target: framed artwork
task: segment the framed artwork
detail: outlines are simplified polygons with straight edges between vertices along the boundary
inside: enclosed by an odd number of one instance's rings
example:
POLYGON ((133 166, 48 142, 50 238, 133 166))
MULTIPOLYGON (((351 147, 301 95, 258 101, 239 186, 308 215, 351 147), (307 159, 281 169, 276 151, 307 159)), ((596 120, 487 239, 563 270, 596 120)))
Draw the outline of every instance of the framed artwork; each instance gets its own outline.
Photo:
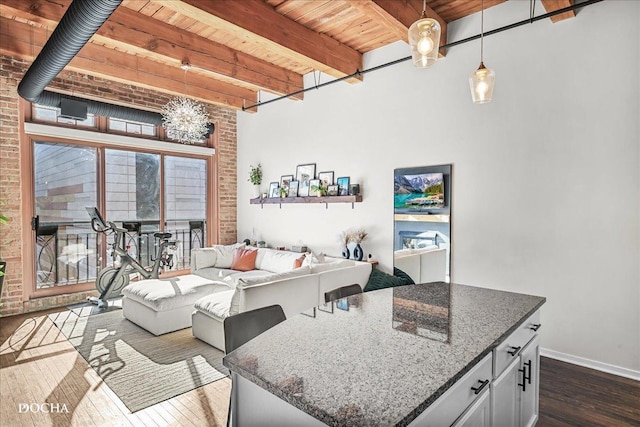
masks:
POLYGON ((309 195, 310 184, 310 180, 315 178, 316 163, 312 164, 304 164, 296 166, 296 179, 299 183, 298 196, 305 197, 309 195))
POLYGON ((323 185, 323 186, 327 187, 334 184, 334 172, 332 171, 326 171, 324 172, 319 172, 317 177, 323 185))
POLYGON ((269 198, 274 198, 279 197, 279 191, 278 193, 279 187, 279 183, 277 182, 271 182, 269 186, 269 198))
POLYGON ((318 179, 313 179, 309 181, 309 196, 318 196, 320 192, 319 190, 320 180, 318 179))
POLYGON ((299 182, 297 181, 290 181, 288 191, 288 197, 296 197, 298 196, 299 182))
POLYGON ((338 195, 341 196, 347 196, 349 193, 349 184, 350 178, 348 177, 339 177, 337 180, 337 184, 339 188, 338 195))
POLYGON ((338 194, 339 189, 338 185, 329 185, 327 188, 327 195, 330 196, 337 196, 338 194))
POLYGON ((294 179, 293 175, 282 175, 280 181, 280 187, 288 189, 291 181, 295 180, 294 179))

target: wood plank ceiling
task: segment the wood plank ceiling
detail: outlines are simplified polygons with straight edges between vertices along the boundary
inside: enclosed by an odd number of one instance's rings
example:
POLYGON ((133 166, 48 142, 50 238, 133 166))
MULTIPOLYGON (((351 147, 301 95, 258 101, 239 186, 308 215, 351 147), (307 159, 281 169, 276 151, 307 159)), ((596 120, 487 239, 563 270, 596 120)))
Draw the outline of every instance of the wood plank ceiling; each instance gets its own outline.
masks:
MULTIPOLYGON (((407 41, 408 27, 419 18, 422 10, 422 0, 125 0, 66 68, 71 70, 112 80, 130 83, 174 95, 182 94, 206 102, 237 109, 257 103, 259 90, 282 96, 303 89, 303 75, 313 71, 321 71, 335 77, 347 76, 362 68, 362 54, 400 40, 407 41), (186 72, 179 67, 186 61, 193 67, 186 72)), ((73 0, 0 0, 0 53, 28 60, 34 59, 73 0)), ((482 0, 427 0, 427 16, 437 19, 443 27, 441 44, 446 43, 446 27, 448 23, 480 11, 482 0)), ((571 5, 574 0, 542 0, 547 12, 571 5)), ((485 8, 490 8, 506 0, 484 0, 485 8)), ((554 20, 570 18, 573 14, 558 15, 554 20)), ((356 83, 361 79, 351 77, 347 82, 356 83)), ((303 93, 291 98, 302 99, 303 93)))

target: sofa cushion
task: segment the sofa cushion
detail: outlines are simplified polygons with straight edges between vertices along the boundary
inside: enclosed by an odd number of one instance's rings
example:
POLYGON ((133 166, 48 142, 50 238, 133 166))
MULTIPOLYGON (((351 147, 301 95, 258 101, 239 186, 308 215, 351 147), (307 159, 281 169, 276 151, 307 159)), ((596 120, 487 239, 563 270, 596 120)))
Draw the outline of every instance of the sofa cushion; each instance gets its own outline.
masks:
POLYGON ((257 252, 257 250, 246 249, 242 248, 235 248, 233 254, 233 258, 231 266, 231 270, 244 271, 250 271, 255 269, 255 263, 257 252))
POLYGON ((262 248, 258 248, 259 253, 257 257, 255 266, 257 269, 270 271, 274 273, 281 273, 293 270, 296 259, 300 257, 299 253, 262 248))
POLYGON ((214 267, 209 267, 200 269, 194 271, 193 274, 203 277, 212 281, 224 281, 225 277, 239 272, 229 269, 225 269, 214 267))
POLYGON ((344 259, 340 259, 334 261, 322 263, 311 263, 311 273, 317 273, 354 266, 355 262, 354 260, 344 259))
POLYGON ((295 259, 294 264, 294 268, 298 268, 302 267, 303 264, 305 259, 306 259, 306 254, 302 254, 301 256, 295 259))
POLYGON ((265 275, 245 276, 238 277, 237 284, 241 287, 248 285, 252 285, 270 282, 304 275, 311 274, 311 269, 308 267, 299 267, 301 268, 294 269, 281 273, 274 273, 265 275))
POLYGON ((223 281, 227 284, 234 289, 237 285, 239 280, 243 278, 254 278, 267 276, 271 276, 275 273, 263 270, 254 270, 243 272, 239 272, 231 270, 224 270, 227 271, 233 271, 233 273, 228 275, 224 277, 223 281))
POLYGON ((140 303, 156 311, 165 311, 194 304, 196 300, 204 296, 220 291, 229 290, 229 288, 224 282, 215 282, 197 275, 190 274, 166 279, 150 279, 133 282, 124 288, 122 292, 124 296, 140 303))
POLYGON ((197 300, 194 305, 195 309, 212 318, 222 321, 229 316, 229 313, 231 304, 231 300, 234 294, 234 290, 229 290, 205 296, 197 300))

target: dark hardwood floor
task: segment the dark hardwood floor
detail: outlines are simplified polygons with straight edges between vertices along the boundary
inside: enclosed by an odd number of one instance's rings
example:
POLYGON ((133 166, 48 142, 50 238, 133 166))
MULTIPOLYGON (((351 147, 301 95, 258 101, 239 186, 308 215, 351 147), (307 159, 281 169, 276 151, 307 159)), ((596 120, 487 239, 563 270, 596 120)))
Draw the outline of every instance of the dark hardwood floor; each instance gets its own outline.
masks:
POLYGON ((541 361, 540 382, 540 416, 537 426, 605 426, 609 427, 640 426, 640 382, 548 358, 542 357, 541 361))
MULTIPOLYGON (((223 426, 226 420, 230 387, 229 379, 217 381, 132 414, 79 354, 46 316, 50 313, 63 309, 0 318, 0 427, 25 426, 105 426, 110 425, 143 426, 223 426), (45 402, 69 403, 69 413, 19 413, 18 408, 20 403, 40 403, 45 402)), ((541 358, 540 417, 537 426, 640 426, 640 382, 546 358, 541 358)))

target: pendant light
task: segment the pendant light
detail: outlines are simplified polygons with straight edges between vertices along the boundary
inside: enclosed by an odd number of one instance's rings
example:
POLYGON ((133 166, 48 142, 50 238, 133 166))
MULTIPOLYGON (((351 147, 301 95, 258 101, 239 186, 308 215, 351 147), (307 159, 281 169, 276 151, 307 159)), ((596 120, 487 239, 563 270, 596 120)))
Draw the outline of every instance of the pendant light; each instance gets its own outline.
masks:
POLYGON ((469 78, 469 82, 472 98, 474 104, 483 104, 491 101, 494 87, 495 73, 492 69, 486 68, 483 62, 483 22, 484 0, 482 0, 481 7, 481 59, 479 67, 476 71, 473 72, 469 78))
POLYGON ((435 64, 438 59, 441 28, 440 24, 434 19, 426 17, 426 0, 423 0, 423 11, 420 19, 412 24, 408 32, 408 39, 412 55, 413 65, 419 68, 427 68, 435 64))

